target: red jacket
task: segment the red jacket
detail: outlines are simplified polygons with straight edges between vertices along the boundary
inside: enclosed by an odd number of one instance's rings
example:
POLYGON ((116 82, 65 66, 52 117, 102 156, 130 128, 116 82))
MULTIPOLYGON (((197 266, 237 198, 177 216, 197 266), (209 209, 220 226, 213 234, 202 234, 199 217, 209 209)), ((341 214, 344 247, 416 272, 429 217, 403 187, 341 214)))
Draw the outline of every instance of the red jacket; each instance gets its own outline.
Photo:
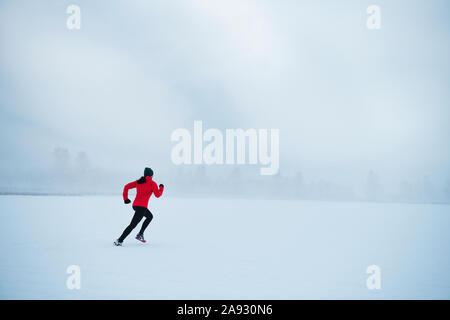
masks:
POLYGON ((135 199, 132 205, 134 206, 147 207, 150 196, 151 196, 153 192, 158 199, 162 195, 164 188, 163 186, 159 187, 155 181, 154 182, 150 176, 145 177, 146 182, 142 184, 138 184, 137 181, 132 182, 125 185, 123 192, 123 199, 126 200, 128 199, 128 190, 130 189, 137 188, 137 191, 135 199))

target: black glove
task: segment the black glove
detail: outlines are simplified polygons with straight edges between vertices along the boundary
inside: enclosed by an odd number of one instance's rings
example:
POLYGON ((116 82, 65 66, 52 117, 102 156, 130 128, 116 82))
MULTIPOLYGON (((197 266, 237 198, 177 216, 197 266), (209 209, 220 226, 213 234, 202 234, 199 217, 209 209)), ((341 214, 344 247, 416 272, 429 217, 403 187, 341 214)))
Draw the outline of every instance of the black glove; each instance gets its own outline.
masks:
POLYGON ((124 200, 125 205, 126 204, 129 204, 131 201, 128 199, 124 200))
POLYGON ((161 187, 164 188, 164 186, 165 185, 161 184, 159 185, 160 189, 161 187))

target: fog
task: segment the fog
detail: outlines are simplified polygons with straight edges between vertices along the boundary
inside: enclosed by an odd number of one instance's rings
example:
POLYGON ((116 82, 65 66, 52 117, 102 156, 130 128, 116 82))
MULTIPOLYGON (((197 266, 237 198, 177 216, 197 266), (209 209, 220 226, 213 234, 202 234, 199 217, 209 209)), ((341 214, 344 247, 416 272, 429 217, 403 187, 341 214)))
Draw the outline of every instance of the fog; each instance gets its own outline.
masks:
POLYGON ((270 198, 285 197, 304 199, 428 202, 450 202, 450 160, 449 59, 449 1, 376 1, 381 9, 381 30, 369 30, 366 26, 368 1, 210 1, 78 1, 0 1, 0 193, 120 193, 124 184, 141 176, 146 165, 153 168, 156 182, 166 184, 167 193, 179 196, 233 196, 270 198), (174 164, 170 155, 175 144, 171 139, 172 132, 183 127, 193 133, 195 120, 202 121, 205 129, 279 129, 279 172, 273 176, 259 175, 260 165, 174 164), (81 8, 81 30, 68 30, 66 9, 72 2, 81 8))

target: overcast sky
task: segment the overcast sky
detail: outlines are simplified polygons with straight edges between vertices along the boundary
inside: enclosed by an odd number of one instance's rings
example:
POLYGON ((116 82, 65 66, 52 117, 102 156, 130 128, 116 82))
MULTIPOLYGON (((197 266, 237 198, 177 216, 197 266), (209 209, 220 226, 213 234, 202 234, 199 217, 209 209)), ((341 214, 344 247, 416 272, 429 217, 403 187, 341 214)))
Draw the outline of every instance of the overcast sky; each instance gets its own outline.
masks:
POLYGON ((145 164, 166 171, 173 167, 170 160, 171 132, 179 127, 193 130, 193 120, 202 120, 205 128, 280 129, 280 172, 300 171, 314 175, 358 176, 372 168, 388 179, 428 175, 437 180, 450 177, 449 32, 449 1, 324 1, 217 1, 213 0, 171 1, 0 1, 0 108, 1 152, 0 169, 2 173, 18 168, 41 168, 49 165, 54 147, 66 147, 71 153, 86 152, 94 165, 110 170, 141 172, 145 164), (66 7, 75 3, 81 7, 81 30, 68 30, 66 7), (367 6, 377 4, 381 9, 381 30, 367 30, 367 6))

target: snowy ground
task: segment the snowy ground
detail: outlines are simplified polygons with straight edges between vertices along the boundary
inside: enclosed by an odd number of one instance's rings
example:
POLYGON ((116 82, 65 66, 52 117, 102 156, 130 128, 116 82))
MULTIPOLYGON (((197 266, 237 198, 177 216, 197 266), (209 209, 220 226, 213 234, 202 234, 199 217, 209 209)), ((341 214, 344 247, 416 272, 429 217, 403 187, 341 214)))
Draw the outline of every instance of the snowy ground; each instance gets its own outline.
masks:
POLYGON ((134 239, 134 231, 126 241, 124 247, 112 247, 112 241, 118 237, 131 218, 132 208, 122 203, 121 197, 99 196, 75 197, 41 196, 0 196, 0 254, 0 299, 7 299, 283 299, 351 299, 450 298, 450 209, 450 205, 325 202, 274 200, 152 198, 150 208, 155 217, 146 234, 149 244, 143 245, 134 239), (381 267, 381 290, 368 290, 366 286, 366 267, 373 264, 381 267), (81 290, 69 290, 66 286, 66 268, 70 265, 79 265, 81 269, 81 290))

